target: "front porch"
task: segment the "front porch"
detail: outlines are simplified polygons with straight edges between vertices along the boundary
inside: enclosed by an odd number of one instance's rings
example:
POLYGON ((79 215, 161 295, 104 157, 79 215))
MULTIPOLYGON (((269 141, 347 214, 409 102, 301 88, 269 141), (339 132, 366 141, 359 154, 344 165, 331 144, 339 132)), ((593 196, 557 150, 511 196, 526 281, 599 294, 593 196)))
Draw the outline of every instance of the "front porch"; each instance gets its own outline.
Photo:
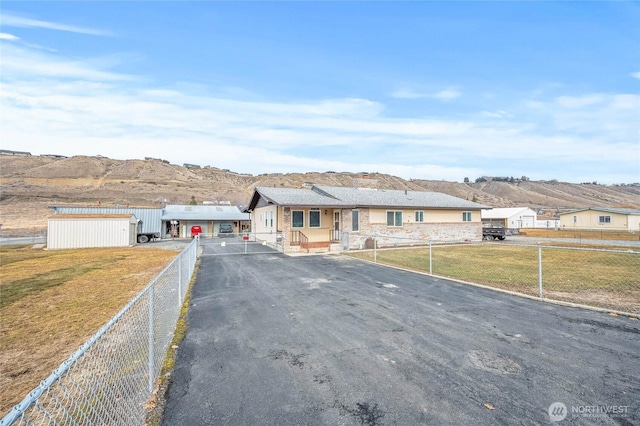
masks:
POLYGON ((305 251, 308 253, 312 251, 316 252, 331 251, 333 246, 334 251, 336 249, 336 245, 339 245, 341 236, 341 232, 336 230, 325 228, 319 228, 317 229, 305 229, 304 232, 301 230, 292 230, 289 234, 289 247, 296 248, 300 251, 305 251))

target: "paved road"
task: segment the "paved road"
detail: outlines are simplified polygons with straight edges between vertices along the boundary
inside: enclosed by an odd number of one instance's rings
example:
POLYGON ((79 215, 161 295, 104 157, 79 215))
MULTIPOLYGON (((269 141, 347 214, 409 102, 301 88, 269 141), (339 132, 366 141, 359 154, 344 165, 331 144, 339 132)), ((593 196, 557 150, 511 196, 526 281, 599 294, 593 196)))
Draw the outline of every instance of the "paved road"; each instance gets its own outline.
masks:
POLYGON ((343 256, 288 257, 262 247, 259 254, 217 256, 240 250, 241 246, 204 243, 204 255, 193 291, 188 334, 180 347, 163 420, 163 425, 342 425, 384 425, 445 424, 458 425, 551 424, 548 408, 553 402, 564 402, 570 414, 561 424, 640 424, 640 322, 590 311, 552 305, 371 264, 343 256), (594 410, 594 406, 616 406, 619 414, 579 417, 570 410, 594 410))

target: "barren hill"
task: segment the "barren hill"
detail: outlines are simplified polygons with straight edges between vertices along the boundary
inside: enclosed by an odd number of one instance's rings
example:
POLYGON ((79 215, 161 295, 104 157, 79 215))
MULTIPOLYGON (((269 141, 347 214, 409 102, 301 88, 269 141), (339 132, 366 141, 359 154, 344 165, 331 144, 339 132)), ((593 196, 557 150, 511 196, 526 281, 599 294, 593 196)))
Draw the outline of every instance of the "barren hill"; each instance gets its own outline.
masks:
MULTIPOLYGON (((335 186, 352 186, 361 173, 303 173, 269 174, 256 176, 239 174, 213 167, 187 168, 158 160, 115 160, 103 157, 78 156, 67 158, 55 158, 43 156, 0 155, 0 220, 3 236, 32 234, 46 228, 46 219, 51 213, 47 206, 57 204, 154 207, 166 204, 187 204, 193 196, 198 201, 229 201, 233 204, 246 205, 256 186, 300 187, 306 182, 335 186)), ((371 173, 366 177, 379 188, 436 191, 479 202, 494 207, 522 206, 537 209, 557 210, 594 206, 640 208, 640 184, 608 186, 593 184, 578 184, 550 181, 517 180, 513 182, 493 181, 475 183, 417 180, 408 180, 385 174, 371 173)))

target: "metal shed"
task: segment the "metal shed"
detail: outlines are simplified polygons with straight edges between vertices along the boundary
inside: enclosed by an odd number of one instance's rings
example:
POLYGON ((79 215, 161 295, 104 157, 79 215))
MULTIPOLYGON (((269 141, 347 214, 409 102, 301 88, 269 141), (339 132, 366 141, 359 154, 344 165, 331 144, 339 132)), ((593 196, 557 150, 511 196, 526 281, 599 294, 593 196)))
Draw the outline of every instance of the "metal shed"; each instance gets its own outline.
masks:
POLYGON ((48 218, 47 249, 64 249, 110 247, 124 247, 134 245, 136 241, 136 234, 137 220, 134 214, 57 214, 48 218))
POLYGON ((56 214, 95 214, 102 215, 125 214, 129 215, 133 214, 142 225, 141 229, 139 229, 139 233, 144 234, 154 234, 154 238, 161 238, 162 235, 161 230, 162 216, 163 210, 159 208, 101 207, 62 206, 50 206, 56 214))

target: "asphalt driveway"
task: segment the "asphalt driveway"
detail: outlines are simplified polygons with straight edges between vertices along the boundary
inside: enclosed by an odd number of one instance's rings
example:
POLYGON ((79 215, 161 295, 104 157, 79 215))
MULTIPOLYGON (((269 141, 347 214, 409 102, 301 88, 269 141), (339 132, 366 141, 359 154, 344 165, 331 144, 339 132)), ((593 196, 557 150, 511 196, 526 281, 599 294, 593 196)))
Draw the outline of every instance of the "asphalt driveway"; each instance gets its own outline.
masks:
POLYGON ((548 408, 554 403, 556 420, 566 416, 560 424, 640 424, 640 321, 590 311, 547 304, 447 281, 370 264, 344 256, 288 257, 261 247, 257 254, 236 254, 243 246, 203 241, 204 255, 193 290, 187 337, 180 346, 162 424, 167 425, 302 425, 379 425, 450 424, 454 425, 553 424, 548 408))

